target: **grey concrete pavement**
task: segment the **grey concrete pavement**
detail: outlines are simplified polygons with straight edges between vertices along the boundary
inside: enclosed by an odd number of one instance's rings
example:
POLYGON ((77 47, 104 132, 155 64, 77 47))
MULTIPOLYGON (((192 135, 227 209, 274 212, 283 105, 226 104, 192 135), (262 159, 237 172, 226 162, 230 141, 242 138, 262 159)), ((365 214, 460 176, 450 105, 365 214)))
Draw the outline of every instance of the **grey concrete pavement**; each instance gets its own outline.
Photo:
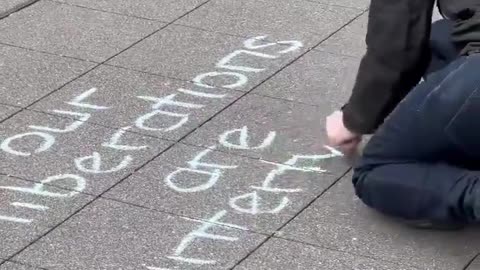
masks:
POLYGON ((51 186, 47 183, 43 184, 5 176, 0 176, 1 183, 0 200, 1 204, 0 209, 0 221, 1 225, 0 236, 2 240, 2 244, 0 247, 0 258, 6 259, 13 255, 55 227, 82 207, 95 198, 91 196, 80 194, 75 191, 62 189, 51 186))
POLYGON ((10 262, 6 262, 6 263, 0 266, 0 270, 41 270, 41 268, 38 268, 29 266, 22 264, 10 262))
MULTIPOLYGON (((360 59, 364 53, 369 1, 293 0, 40 0, 0 20, 0 221, 0 270, 103 270, 244 269, 449 270, 480 269, 477 256, 480 252, 477 227, 457 232, 432 232, 409 229, 369 210, 354 196, 348 173, 350 166, 335 149, 325 146, 324 119, 331 111, 340 107, 350 94, 360 59)), ((0 3, 0 13, 8 9, 17 1, 8 0, 0 3)))
POLYGON ((166 22, 170 22, 183 15, 201 4, 207 2, 207 0, 162 0, 161 2, 154 0, 144 0, 140 1, 134 0, 100 0, 102 1, 94 0, 54 0, 56 1, 78 6, 109 12, 122 14, 142 18, 166 22))
POLYGON ((327 52, 321 52, 313 50, 281 71, 276 75, 274 80, 269 80, 264 83, 255 89, 253 93, 274 98, 279 98, 300 103, 323 107, 327 104, 334 107, 343 104, 348 98, 354 83, 360 61, 360 58, 356 58, 327 52))
POLYGON ((0 4, 0 18, 3 18, 8 16, 18 10, 30 4, 35 2, 37 0, 3 0, 0 4))
POLYGON ((47 54, 21 48, 10 46, 0 44, 0 53, 2 64, 2 68, 0 71, 0 79, 2 83, 0 88, 0 92, 2 99, 0 103, 24 107, 27 106, 79 76, 83 73, 94 67, 93 63, 47 54))
POLYGON ((165 23, 124 16, 77 7, 50 1, 39 1, 33 5, 14 14, 0 21, 0 42, 70 57, 99 62, 103 61, 114 55, 145 36, 161 28, 165 23))
POLYGON ((4 105, 0 105, 0 121, 1 121, 11 116, 20 110, 21 108, 10 106, 4 105))
POLYGON ((261 247, 252 255, 239 265, 236 269, 246 270, 255 269, 301 269, 305 270, 310 269, 326 270, 335 269, 360 269, 391 270, 416 270, 421 269, 379 260, 375 260, 370 258, 339 252, 332 250, 296 242, 289 241, 282 239, 274 238, 261 247))
POLYGON ((333 249, 409 265, 424 269, 462 269, 470 259, 474 257, 480 247, 480 243, 470 240, 479 237, 480 232, 476 227, 460 232, 445 232, 418 230, 409 229, 403 225, 388 218, 380 215, 365 208, 354 194, 352 184, 347 177, 341 181, 292 222, 287 225, 280 233, 282 237, 333 249))
POLYGON ((195 82, 207 87, 211 86, 244 91, 250 90, 277 70, 291 61, 302 52, 306 50, 305 45, 296 43, 276 44, 261 49, 261 51, 252 53, 244 49, 246 41, 252 48, 268 39, 262 35, 256 35, 246 38, 175 25, 170 26, 144 40, 132 48, 112 59, 107 64, 183 80, 195 82), (239 75, 232 71, 243 71, 247 74, 239 75), (226 70, 221 66, 231 66, 230 71, 226 70), (242 64, 237 66, 237 62, 242 64))

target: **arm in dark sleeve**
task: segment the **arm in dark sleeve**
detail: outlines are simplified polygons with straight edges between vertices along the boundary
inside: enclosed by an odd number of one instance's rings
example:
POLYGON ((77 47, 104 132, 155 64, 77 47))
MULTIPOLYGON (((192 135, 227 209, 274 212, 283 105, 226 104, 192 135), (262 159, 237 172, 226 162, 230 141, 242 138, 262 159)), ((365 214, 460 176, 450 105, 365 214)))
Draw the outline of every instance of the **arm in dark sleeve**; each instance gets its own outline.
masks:
POLYGON ((374 132, 387 116, 401 100, 420 80, 427 68, 431 57, 429 46, 430 31, 434 0, 372 0, 370 6, 368 26, 366 39, 367 51, 361 61, 356 80, 351 96, 346 105, 342 108, 345 126, 351 131, 361 134, 369 134, 374 132))

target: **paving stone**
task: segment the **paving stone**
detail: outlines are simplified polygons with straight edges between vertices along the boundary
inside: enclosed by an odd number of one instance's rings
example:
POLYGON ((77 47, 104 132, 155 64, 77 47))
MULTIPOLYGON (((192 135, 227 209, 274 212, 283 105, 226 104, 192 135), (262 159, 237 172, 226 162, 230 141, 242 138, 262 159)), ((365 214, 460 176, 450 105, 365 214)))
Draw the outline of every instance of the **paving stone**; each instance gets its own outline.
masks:
MULTIPOLYGON (((267 45, 267 47, 259 48, 245 52, 244 42, 251 39, 215 33, 187 27, 171 25, 141 42, 130 49, 109 61, 108 64, 125 67, 194 82, 196 77, 200 84, 210 85, 238 90, 247 91, 290 62, 306 48, 297 46, 295 51, 292 46, 275 44, 260 39, 253 42, 253 46, 267 45), (227 64, 233 66, 229 69, 217 67, 222 60, 226 60, 227 64), (213 72, 230 72, 216 76, 211 74, 213 72), (212 77, 201 78, 208 72, 212 77), (231 61, 226 58, 232 56, 231 61)), ((290 35, 290 41, 294 35, 290 35)))
POLYGON ((370 0, 309 0, 307 1, 311 1, 325 4, 342 6, 347 7, 357 8, 362 9, 366 9, 368 8, 370 4, 370 0))
POLYGON ((25 3, 29 2, 29 0, 2 0, 2 1, 0 4, 0 16, 7 14, 25 3))
POLYGON ((93 63, 51 55, 13 47, 0 44, 0 80, 2 83, 0 86, 1 103, 20 106, 25 106, 35 101, 85 72, 94 66, 93 63))
MULTIPOLYGON (((65 103, 90 90, 96 88, 83 102, 110 108, 102 110, 96 110, 95 115, 90 121, 96 123, 117 128, 132 126, 131 131, 153 136, 177 140, 193 130, 240 96, 241 92, 223 89, 203 89, 193 84, 164 78, 156 75, 152 75, 109 66, 102 66, 58 91, 33 107, 34 109, 49 112, 56 108, 74 108, 65 103), (177 91, 181 88, 218 95, 224 95, 219 98, 208 98, 196 96, 177 91), (136 121, 156 110, 156 109, 172 113, 188 115, 182 117, 171 115, 157 114, 142 122, 136 121), (155 109, 151 107, 158 102, 138 98, 137 96, 160 98, 165 98, 163 105, 155 109), (189 103, 189 105, 175 104, 168 103, 168 97, 175 101, 189 103), (179 121, 187 117, 187 121, 182 125, 179 121)), ((77 106, 76 111, 92 112, 91 106, 82 108, 77 106)))
MULTIPOLYGON (((63 269, 77 270, 82 269, 123 270, 150 269, 210 269, 227 269, 231 267, 264 240, 265 236, 249 233, 245 231, 212 223, 208 223, 185 219, 124 204, 99 199, 44 238, 34 244, 17 256, 15 260, 32 264, 52 270, 63 269), (167 258, 174 255, 188 259, 198 259, 197 264, 189 263, 167 258), (198 231, 201 226, 205 234, 190 234, 194 231, 198 231), (179 246, 183 239, 184 249, 179 246), (212 234, 219 236, 216 240, 212 234)), ((229 223, 229 215, 219 218, 221 222, 229 223)), ((207 219, 212 217, 217 213, 212 213, 207 219)))
POLYGON ((25 9, 13 14, 0 22, 0 41, 5 43, 12 44, 37 50, 99 62, 103 61, 163 26, 163 23, 120 15, 102 12, 49 1, 41 1, 25 9))
MULTIPOLYGON (((190 135, 183 141, 189 144, 207 147, 218 144, 222 136, 225 142, 220 145, 219 150, 227 152, 280 163, 285 163, 295 155, 321 155, 332 154, 331 150, 325 146, 326 140, 324 119, 335 107, 328 102, 321 106, 313 106, 300 104, 288 101, 253 95, 248 95, 240 100, 190 135), (225 131, 238 130, 226 135, 225 131), (271 145, 269 147, 254 148, 264 145, 271 145), (273 140, 268 140, 274 135, 273 140)), ((345 164, 336 158, 322 160, 320 167, 334 174, 343 174, 346 170, 345 164)), ((311 161, 299 159, 298 164, 309 165, 311 161)))
POLYGON ((302 41, 308 46, 315 45, 322 40, 362 12, 362 10, 325 5, 313 2, 293 0, 217 0, 208 3, 176 22, 179 24, 197 27, 213 31, 243 36, 269 35, 274 39, 284 39, 289 40, 294 39, 302 41))
POLYGON ((280 239, 272 238, 251 255, 237 267, 234 269, 242 270, 259 269, 306 269, 329 270, 333 269, 352 270, 411 270, 420 269, 367 258, 346 253, 334 251, 326 249, 280 239))
POLYGON ((39 270, 41 269, 37 268, 20 264, 11 262, 6 262, 6 263, 0 266, 0 270, 39 270))
POLYGON ((118 13, 145 18, 169 22, 174 20, 193 9, 199 5, 207 1, 208 0, 140 0, 142 1, 134 0, 56 0, 58 1, 81 6, 105 11, 118 13))
POLYGON ((15 113, 21 109, 19 108, 9 106, 1 105, 0 105, 0 121, 2 121, 15 113))
MULTIPOLYGON (((229 219, 234 223, 258 232, 272 233, 289 220, 338 178, 333 175, 310 171, 299 171, 299 164, 295 170, 291 167, 262 162, 258 160, 230 155, 220 152, 207 150, 203 148, 181 145, 177 145, 149 164, 144 168, 108 192, 104 196, 118 200, 144 206, 150 208, 200 219, 214 212, 225 210, 229 211, 229 219), (187 163, 199 156, 199 161, 214 165, 192 167, 187 163), (233 166, 215 170, 216 166, 233 166), (272 188, 257 189, 252 186, 260 187, 264 186, 272 188), (284 168, 284 172, 275 171, 284 168)), ((309 165, 320 165, 318 161, 309 163, 309 165)))
POLYGON ((108 144, 119 130, 106 128, 66 118, 62 118, 45 114, 28 111, 24 111, 4 122, 0 125, 1 159, 0 169, 1 173, 35 181, 51 181, 54 185, 69 189, 73 189, 96 195, 106 190, 169 146, 170 142, 130 133, 126 133, 120 136, 116 146, 111 147, 102 145, 108 144), (59 133, 29 128, 33 125, 68 131, 59 133), (37 134, 18 137, 14 136, 33 132, 37 134), (86 182, 84 187, 82 183, 82 178, 86 182), (47 144, 53 138, 52 145, 47 144), (131 146, 138 147, 132 150, 131 146), (45 135, 49 140, 44 139, 45 135), (4 146, 9 146, 11 150, 4 146), (50 134, 50 138, 46 134, 50 134))
POLYGON ((50 186, 39 186, 33 191, 34 183, 0 175, 0 237, 2 240, 2 245, 0 245, 0 258, 6 258, 11 256, 25 247, 52 228, 56 226, 65 219, 93 199, 93 197, 73 192, 69 190, 62 190, 58 188, 50 186), (21 188, 27 188, 24 190, 17 190, 21 188))
POLYGON ((282 235, 286 238, 357 254, 395 262, 405 265, 411 265, 427 270, 431 269, 440 270, 462 269, 477 253, 480 247, 480 243, 471 240, 480 237, 478 229, 470 228, 464 231, 441 231, 419 230, 410 228, 378 213, 369 209, 355 196, 351 182, 351 176, 343 180, 312 205, 284 228, 282 235))
POLYGON ((350 56, 361 58, 365 54, 366 50, 366 45, 365 40, 367 31, 368 21, 368 13, 365 13, 354 21, 328 39, 317 47, 317 50, 319 50, 350 56))
POLYGON ((312 105, 323 105, 326 103, 330 103, 338 108, 347 102, 353 88, 360 60, 355 58, 348 57, 325 52, 311 51, 264 83, 255 89, 253 93, 264 95, 276 98, 280 98, 312 105))

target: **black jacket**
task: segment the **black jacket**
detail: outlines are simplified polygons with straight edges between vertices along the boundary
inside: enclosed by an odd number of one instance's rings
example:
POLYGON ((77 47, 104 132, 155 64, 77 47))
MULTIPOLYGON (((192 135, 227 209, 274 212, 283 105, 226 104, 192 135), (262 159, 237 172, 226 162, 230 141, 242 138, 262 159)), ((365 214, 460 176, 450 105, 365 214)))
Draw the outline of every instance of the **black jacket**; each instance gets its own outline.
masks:
MULTIPOLYGON (((371 0, 366 40, 367 51, 361 61, 354 87, 350 98, 343 108, 345 126, 351 131, 361 134, 370 134, 375 131, 385 118, 412 88, 418 83, 428 67, 431 55, 429 45, 431 21, 435 0, 371 0)), ((438 5, 443 16, 455 22, 452 38, 459 50, 464 54, 480 49, 480 0, 439 0, 438 5)))

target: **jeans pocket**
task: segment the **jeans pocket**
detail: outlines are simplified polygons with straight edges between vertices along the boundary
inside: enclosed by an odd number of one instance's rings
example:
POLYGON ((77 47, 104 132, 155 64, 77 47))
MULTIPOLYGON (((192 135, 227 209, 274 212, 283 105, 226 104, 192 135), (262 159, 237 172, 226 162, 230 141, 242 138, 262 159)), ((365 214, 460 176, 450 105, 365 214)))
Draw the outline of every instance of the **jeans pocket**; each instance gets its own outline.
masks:
POLYGON ((462 105, 445 128, 445 132, 453 144, 460 148, 461 151, 474 158, 480 158, 480 120, 477 120, 480 115, 480 89, 477 88, 464 102, 462 105))

